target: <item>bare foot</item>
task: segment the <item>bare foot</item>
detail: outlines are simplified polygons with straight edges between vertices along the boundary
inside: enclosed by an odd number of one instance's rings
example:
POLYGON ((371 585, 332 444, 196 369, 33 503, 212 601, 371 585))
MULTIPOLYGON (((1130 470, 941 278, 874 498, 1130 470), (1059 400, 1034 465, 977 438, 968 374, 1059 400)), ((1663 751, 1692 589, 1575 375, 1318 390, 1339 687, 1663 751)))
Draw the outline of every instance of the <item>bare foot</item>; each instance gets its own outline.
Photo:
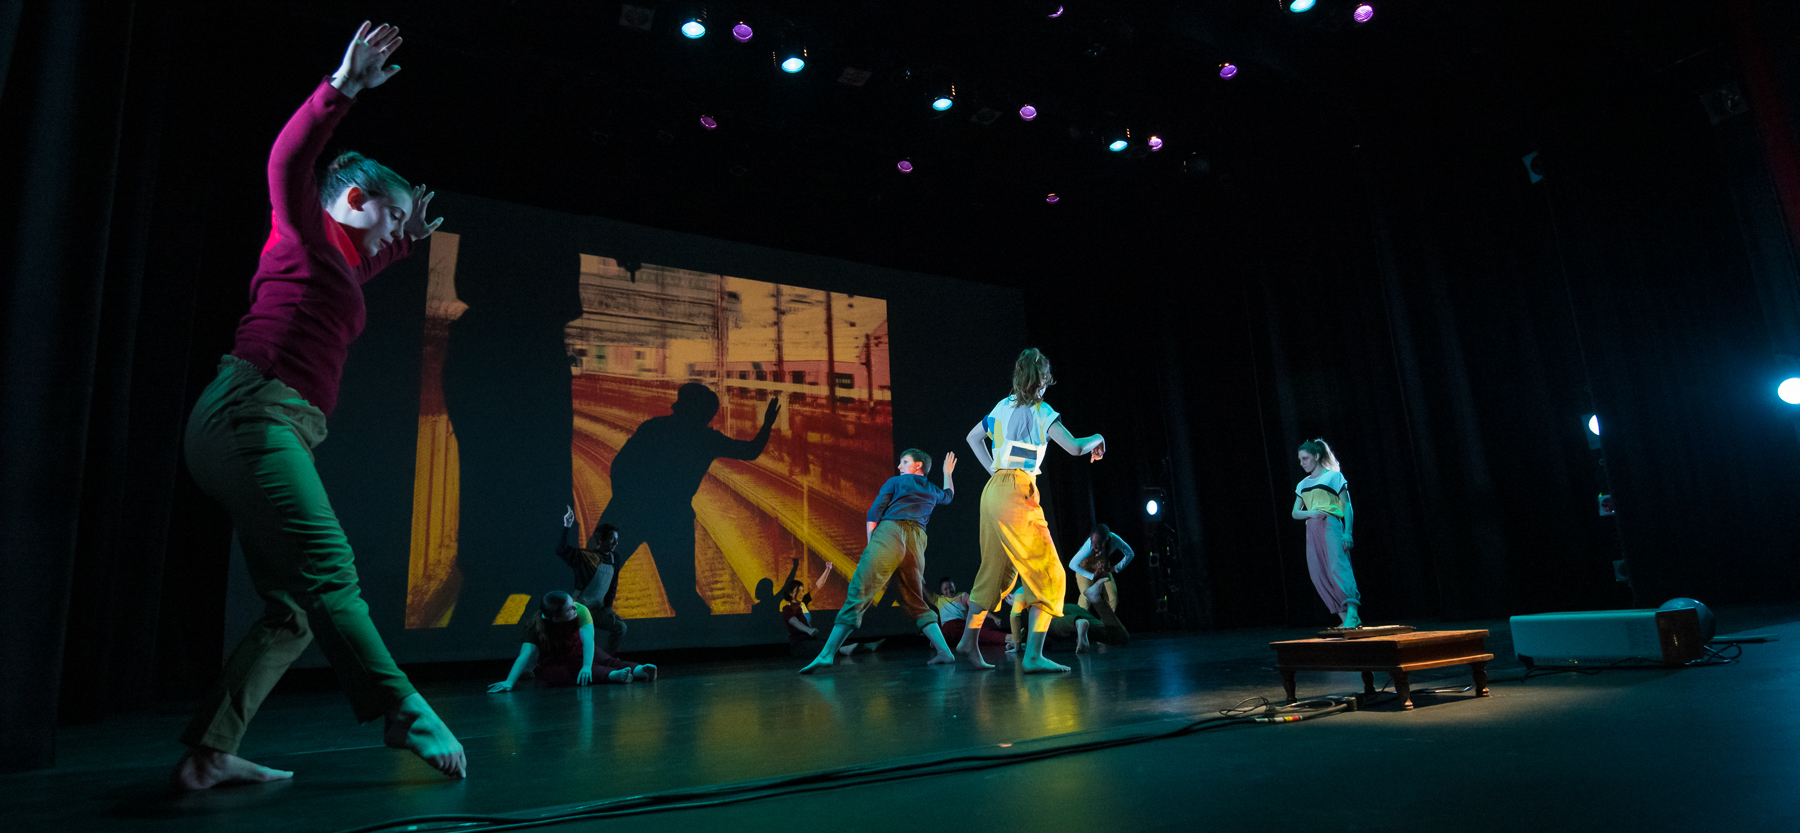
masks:
POLYGON ((658 670, 657 666, 653 664, 640 664, 631 669, 635 679, 641 680, 645 680, 654 682, 657 678, 658 670))
POLYGON ((1026 654, 1021 661, 1021 665, 1025 673, 1029 674, 1040 673, 1050 673, 1067 672, 1072 670, 1068 667, 1051 661, 1041 655, 1033 656, 1026 654))
POLYGON ((838 649, 838 653, 847 656, 853 654, 858 647, 858 643, 851 643, 845 645, 838 649))
POLYGON ((980 651, 979 646, 967 647, 959 644, 955 651, 966 658, 973 667, 981 669, 993 669, 995 666, 985 660, 980 651))
POLYGON ((872 641, 865 644, 866 649, 871 652, 878 650, 881 645, 885 642, 885 638, 872 641))
POLYGON ((810 663, 798 671, 800 675, 809 675, 818 669, 831 667, 834 663, 834 657, 832 652, 824 652, 810 663))
POLYGON ((955 654, 941 651, 935 653, 933 657, 927 661, 926 665, 954 664, 955 660, 955 654))
POLYGON ((635 678, 632 669, 626 668, 621 669, 616 669, 608 673, 608 680, 613 683, 624 684, 632 682, 635 678))
POLYGON ((1085 653, 1089 650, 1090 646, 1089 642, 1084 639, 1077 642, 1076 653, 1078 654, 1085 653))
POLYGON ((401 705, 388 714, 384 731, 384 744, 392 748, 410 750, 445 775, 455 778, 466 778, 466 756, 461 744, 420 695, 415 693, 404 700, 401 705))
POLYGON ((275 769, 259 765, 234 755, 203 747, 190 747, 178 762, 171 776, 172 786, 179 790, 196 791, 224 785, 248 784, 291 779, 294 772, 275 769))

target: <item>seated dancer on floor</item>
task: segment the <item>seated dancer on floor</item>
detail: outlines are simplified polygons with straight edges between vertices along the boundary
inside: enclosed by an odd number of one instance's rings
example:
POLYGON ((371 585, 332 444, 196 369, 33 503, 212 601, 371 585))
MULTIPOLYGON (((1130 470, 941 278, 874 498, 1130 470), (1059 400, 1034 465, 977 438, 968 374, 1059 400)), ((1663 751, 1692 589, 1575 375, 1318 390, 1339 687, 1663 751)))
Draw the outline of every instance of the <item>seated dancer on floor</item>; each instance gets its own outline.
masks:
POLYGON ((1361 628, 1359 592, 1348 553, 1354 546, 1352 528, 1354 515, 1348 486, 1336 457, 1322 438, 1302 442, 1297 452, 1298 462, 1307 475, 1296 486, 1292 517, 1306 522, 1307 565, 1314 587, 1331 613, 1340 618, 1343 628, 1361 628))
POLYGON ((543 596, 536 614, 528 616, 523 625, 523 639, 520 652, 506 680, 488 686, 489 694, 511 691, 518 681, 535 663, 537 680, 544 686, 586 686, 598 671, 609 682, 624 684, 637 680, 655 680, 658 668, 654 665, 630 663, 598 649, 595 644, 593 619, 588 608, 563 591, 553 591, 543 596))
POLYGON ((567 508, 563 521, 564 529, 555 554, 572 569, 574 598, 592 612, 596 630, 607 632, 606 653, 617 653, 628 628, 623 619, 617 615, 612 606, 616 573, 616 551, 619 540, 619 530, 611 524, 601 523, 583 548, 577 548, 572 541, 576 517, 572 506, 567 508))
POLYGON ((320 178, 316 162, 359 94, 382 85, 401 70, 388 62, 402 43, 396 28, 364 22, 352 39, 337 70, 317 87, 286 123, 274 143, 266 168, 272 227, 250 284, 250 305, 216 377, 196 403, 187 424, 184 444, 187 466, 198 486, 227 509, 264 611, 231 654, 220 677, 180 739, 188 747, 171 774, 175 787, 186 790, 287 779, 293 773, 256 765, 235 755, 250 720, 285 671, 316 636, 345 690, 359 723, 384 718, 383 744, 412 751, 446 776, 464 777, 467 763, 463 747, 396 665, 371 619, 360 589, 353 551, 332 509, 312 452, 325 439, 350 345, 363 330, 367 309, 362 287, 436 229, 441 221, 425 222, 431 195, 375 161, 353 152, 339 155, 320 178))
MULTIPOLYGON (((790 643, 790 654, 796 658, 811 658, 816 652, 816 646, 823 643, 819 628, 812 626, 812 615, 808 606, 813 598, 812 592, 822 588, 835 566, 828 562, 810 590, 793 576, 797 574, 800 559, 794 559, 794 566, 782 589, 783 604, 779 612, 790 643)), ((839 650, 847 656, 857 648, 857 644, 848 644, 839 650)))
MULTIPOLYGON (((967 593, 956 594, 953 582, 947 577, 939 584, 942 591, 938 597, 943 600, 938 609, 938 618, 943 636, 947 643, 958 642, 965 628, 968 615, 969 597, 967 593)), ((989 617, 989 623, 978 636, 979 644, 1003 644, 1011 642, 1007 633, 994 627, 997 617, 989 617)))
POLYGON ((1116 584, 1116 574, 1131 562, 1135 555, 1130 546, 1103 522, 1095 526, 1089 537, 1069 561, 1069 567, 1076 575, 1080 606, 1088 608, 1087 591, 1090 585, 1103 584, 1108 602, 1115 610, 1118 605, 1118 592, 1116 584))
POLYGON ((1036 480, 1050 441, 1072 454, 1098 462, 1106 452, 1105 438, 1098 434, 1076 439, 1043 397, 1054 380, 1049 360, 1036 348, 1027 348, 1015 360, 1011 392, 971 429, 966 439, 979 460, 991 474, 980 499, 980 534, 981 560, 972 591, 970 618, 956 650, 978 668, 993 668, 979 653, 979 628, 1017 581, 1024 582, 1024 601, 1029 610, 1029 635, 1020 661, 1026 673, 1067 672, 1069 667, 1049 661, 1042 655, 1043 634, 1054 617, 1062 614, 1067 574, 1048 529, 1036 480))
POLYGON ((954 499, 952 476, 956 461, 953 451, 944 457, 942 489, 927 480, 932 461, 928 454, 916 448, 904 451, 897 466, 898 474, 884 483, 866 516, 867 543, 848 586, 846 599, 831 632, 816 658, 798 672, 804 675, 833 664, 836 653, 892 578, 897 586, 901 604, 937 651, 927 664, 949 664, 955 661, 938 623, 937 614, 925 603, 923 577, 927 541, 926 528, 933 509, 954 499))

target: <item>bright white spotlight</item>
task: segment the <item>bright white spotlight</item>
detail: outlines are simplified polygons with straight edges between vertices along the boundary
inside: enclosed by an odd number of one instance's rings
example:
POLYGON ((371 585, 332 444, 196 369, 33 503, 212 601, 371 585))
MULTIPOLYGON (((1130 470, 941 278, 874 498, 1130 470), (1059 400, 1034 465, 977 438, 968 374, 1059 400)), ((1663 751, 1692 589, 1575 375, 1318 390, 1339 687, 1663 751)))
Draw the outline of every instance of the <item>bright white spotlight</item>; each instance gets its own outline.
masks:
POLYGON ((941 96, 933 100, 931 105, 934 110, 941 112, 950 109, 954 103, 953 99, 946 96, 941 96))
POLYGON ((1291 0, 1288 6, 1289 10, 1294 13, 1302 13, 1310 10, 1316 5, 1316 0, 1291 0))
POLYGON ((698 39, 704 36, 706 32, 706 27, 699 20, 690 20, 682 25, 680 30, 684 36, 690 39, 698 39))
POLYGON ((1781 399, 1789 404, 1800 405, 1800 377, 1785 379, 1778 387, 1778 394, 1781 399))
POLYGON ((1595 415, 1590 415, 1586 423, 1589 431, 1596 436, 1600 436, 1600 425, 1597 414, 1595 415))
POLYGON ((1122 151, 1128 147, 1128 143, 1122 139, 1112 141, 1107 147, 1110 151, 1117 152, 1122 151))
POLYGON ((791 74, 800 72, 805 67, 805 61, 798 57, 790 57, 781 62, 780 66, 783 71, 791 74))
POLYGON ((1154 499, 1149 499, 1145 505, 1145 510, 1147 515, 1154 516, 1159 513, 1160 507, 1158 501, 1154 499))

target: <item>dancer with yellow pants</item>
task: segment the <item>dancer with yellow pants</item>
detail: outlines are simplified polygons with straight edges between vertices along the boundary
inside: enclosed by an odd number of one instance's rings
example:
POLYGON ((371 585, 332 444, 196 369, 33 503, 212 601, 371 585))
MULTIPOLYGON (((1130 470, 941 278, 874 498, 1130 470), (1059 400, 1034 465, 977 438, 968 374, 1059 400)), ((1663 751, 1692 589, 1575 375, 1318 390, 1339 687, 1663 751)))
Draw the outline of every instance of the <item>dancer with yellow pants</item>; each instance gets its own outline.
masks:
POLYGON ((1069 671, 1068 667, 1050 661, 1042 655, 1045 634, 1053 618, 1061 616, 1067 576, 1050 534, 1036 483, 1048 445, 1052 440, 1070 454, 1099 461, 1105 454, 1105 439, 1097 434, 1077 440, 1062 423, 1059 414, 1042 399, 1053 380, 1049 360, 1036 348, 1026 348, 1015 361, 1011 395, 1001 401, 969 433, 967 439, 978 460, 992 474, 982 493, 980 511, 981 562, 970 597, 970 619, 956 649, 977 668, 993 668, 980 654, 978 639, 982 623, 1018 580, 1024 582, 1023 603, 1028 609, 1029 634, 1020 661, 1026 673, 1069 671))

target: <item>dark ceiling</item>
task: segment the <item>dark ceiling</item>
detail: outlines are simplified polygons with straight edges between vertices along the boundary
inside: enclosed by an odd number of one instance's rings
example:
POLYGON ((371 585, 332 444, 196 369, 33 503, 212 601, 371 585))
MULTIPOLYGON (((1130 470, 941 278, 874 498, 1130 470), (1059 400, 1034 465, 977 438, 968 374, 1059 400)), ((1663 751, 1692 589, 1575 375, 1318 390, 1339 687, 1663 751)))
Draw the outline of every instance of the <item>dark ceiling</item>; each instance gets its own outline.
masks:
POLYGON ((1721 13, 1687 14, 1683 4, 1610 2, 1483 4, 1378 0, 1373 22, 1354 25, 1349 0, 1322 0, 1307 14, 1289 14, 1277 0, 1194 2, 1070 2, 1056 20, 1037 1, 658 3, 648 31, 621 25, 622 3, 533 0, 356 4, 333 1, 260 5, 298 50, 327 51, 364 15, 398 23, 407 41, 398 61, 413 71, 383 95, 381 118, 427 137, 388 155, 403 172, 453 190, 790 249, 1016 285, 1058 268, 1089 269, 1140 254, 1216 245, 1246 213, 1278 220, 1284 195, 1352 174, 1345 160, 1361 145, 1483 144, 1508 161, 1547 142, 1616 141, 1613 129, 1634 119, 1706 121, 1695 96, 1730 73, 1721 13), (807 51, 807 68, 791 76, 776 69, 776 52, 801 46, 807 51), (958 103, 944 114, 927 106, 927 93, 954 83, 958 103), (712 28, 700 41, 683 38, 677 27, 703 11, 712 28), (748 44, 733 41, 727 29, 741 19, 757 30, 748 44), (1127 128, 1134 148, 1110 153, 1105 140, 1127 128), (861 87, 839 82, 847 66, 870 73, 861 87), (1161 153, 1146 152, 1141 141, 1152 132, 1167 141, 1161 153), (1028 102, 1043 114, 1028 124, 1016 112, 1028 102), (1227 82, 1217 72, 1227 60, 1243 70, 1227 82), (985 108, 998 116, 987 125, 973 118, 985 108))

